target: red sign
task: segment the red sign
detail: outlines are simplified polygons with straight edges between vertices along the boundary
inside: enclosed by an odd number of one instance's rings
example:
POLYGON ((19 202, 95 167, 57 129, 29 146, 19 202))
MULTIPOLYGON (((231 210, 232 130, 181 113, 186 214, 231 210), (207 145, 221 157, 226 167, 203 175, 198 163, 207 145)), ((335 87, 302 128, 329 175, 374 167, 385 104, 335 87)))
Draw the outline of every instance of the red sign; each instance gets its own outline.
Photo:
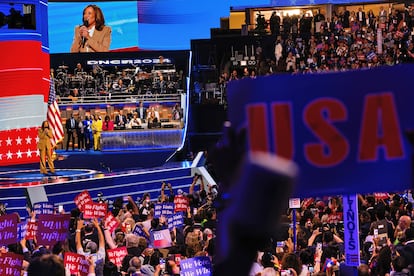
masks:
POLYGON ((22 267, 23 261, 23 255, 16 254, 12 253, 3 253, 5 254, 0 254, 0 275, 20 276, 21 274, 22 267))
POLYGON ((26 240, 34 240, 34 239, 36 235, 37 227, 37 223, 35 221, 31 221, 31 220, 27 222, 26 231, 26 237, 25 235, 26 240))
POLYGON ((14 214, 11 214, 0 216, 0 246, 3 245, 5 246, 18 242, 17 230, 18 222, 19 218, 18 218, 17 214, 13 213, 14 214))
POLYGON ((112 249, 108 249, 107 252, 109 260, 113 263, 118 267, 120 267, 122 266, 122 262, 125 256, 128 254, 126 246, 112 249))
POLYGON ((387 199, 389 198, 389 194, 387 193, 374 193, 374 197, 377 199, 387 199))
POLYGON ((105 217, 105 216, 107 212, 107 204, 105 203, 101 203, 89 202, 84 205, 83 216, 86 219, 96 218, 100 218, 105 217))
POLYGON ((174 198, 174 207, 175 205, 174 211, 175 213, 180 212, 186 212, 189 205, 189 201, 188 198, 182 195, 176 195, 174 198))
POLYGON ((119 221, 114 217, 112 213, 109 212, 105 215, 104 220, 104 224, 105 228, 109 230, 111 234, 118 226, 119 224, 119 221))
POLYGON ((71 275, 75 274, 76 275, 87 276, 88 274, 89 268, 89 264, 85 256, 78 254, 70 252, 66 252, 64 256, 64 262, 65 270, 69 271, 71 275))
POLYGON ((92 199, 88 191, 86 190, 84 190, 84 191, 80 193, 75 197, 74 201, 76 205, 79 209, 79 210, 83 212, 83 207, 84 209, 85 204, 93 202, 92 201, 92 199))

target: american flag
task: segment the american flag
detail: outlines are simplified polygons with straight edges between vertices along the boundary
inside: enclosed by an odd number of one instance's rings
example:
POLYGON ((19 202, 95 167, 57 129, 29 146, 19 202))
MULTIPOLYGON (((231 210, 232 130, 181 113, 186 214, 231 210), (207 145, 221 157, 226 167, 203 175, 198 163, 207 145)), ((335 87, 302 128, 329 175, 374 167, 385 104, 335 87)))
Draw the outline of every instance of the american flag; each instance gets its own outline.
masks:
POLYGON ((48 102, 47 119, 53 131, 53 138, 51 138, 52 146, 55 147, 58 143, 62 141, 64 136, 64 132, 59 107, 56 100, 56 96, 55 85, 53 77, 51 77, 50 83, 49 98, 48 102))

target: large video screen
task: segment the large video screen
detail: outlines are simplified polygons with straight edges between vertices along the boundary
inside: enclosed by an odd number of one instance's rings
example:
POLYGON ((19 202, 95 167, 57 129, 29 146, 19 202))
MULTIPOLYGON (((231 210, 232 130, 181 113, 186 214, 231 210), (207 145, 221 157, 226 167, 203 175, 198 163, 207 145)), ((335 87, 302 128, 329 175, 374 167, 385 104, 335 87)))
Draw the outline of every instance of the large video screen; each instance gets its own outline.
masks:
POLYGON ((137 50, 139 34, 138 31, 138 22, 137 1, 117 1, 115 2, 95 2, 91 3, 85 2, 49 2, 48 9, 48 21, 50 53, 69 53, 75 37, 75 27, 84 25, 83 15, 83 11, 89 4, 96 5, 102 11, 105 21, 105 25, 111 28, 109 51, 126 51, 137 50))
POLYGON ((183 0, 162 0, 142 1, 138 0, 132 1, 95 1, 91 2, 83 1, 69 1, 51 0, 48 5, 48 16, 50 53, 69 53, 75 34, 75 27, 83 25, 82 13, 84 8, 90 4, 96 5, 101 9, 105 19, 105 24, 113 29, 109 51, 129 51, 138 49, 147 50, 189 50, 191 39, 209 39, 211 28, 218 28, 220 24, 220 17, 229 16, 230 7, 235 0, 229 2, 217 0, 198 2, 183 0))

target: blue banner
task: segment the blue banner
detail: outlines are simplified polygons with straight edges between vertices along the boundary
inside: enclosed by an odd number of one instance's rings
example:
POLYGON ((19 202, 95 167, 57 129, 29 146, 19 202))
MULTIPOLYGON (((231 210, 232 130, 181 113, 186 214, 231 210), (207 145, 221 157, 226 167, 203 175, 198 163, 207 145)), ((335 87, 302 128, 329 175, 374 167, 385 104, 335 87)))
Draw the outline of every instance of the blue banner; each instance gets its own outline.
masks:
POLYGON ((39 202, 34 204, 33 205, 33 209, 36 215, 45 214, 54 214, 54 205, 53 203, 45 202, 39 202))
POLYGON ((149 238, 144 231, 142 226, 137 224, 136 224, 132 232, 132 234, 133 234, 139 237, 143 237, 148 241, 146 242, 150 242, 150 239, 149 238))
POLYGON ((212 275, 211 264, 209 257, 201 256, 200 257, 196 257, 183 260, 181 260, 180 265, 181 271, 181 275, 186 276, 198 275, 201 276, 208 276, 212 275))
POLYGON ((158 218, 162 215, 167 216, 173 215, 174 213, 174 203, 163 203, 159 204, 155 204, 154 209, 154 218, 158 218))
POLYGON ((414 71, 413 65, 405 65, 347 72, 305 75, 275 75, 230 82, 228 86, 229 119, 236 130, 247 127, 247 146, 249 150, 271 152, 295 161, 299 165, 300 175, 294 193, 294 197, 309 197, 334 194, 339 195, 346 194, 389 191, 402 191, 412 186, 411 178, 412 168, 411 160, 412 150, 404 131, 414 129, 414 95, 410 81, 414 71))
POLYGON ((176 213, 167 217, 168 229, 172 231, 175 226, 177 228, 185 226, 184 225, 184 213, 182 212, 178 212, 180 213, 176 213))
POLYGON ((358 204, 358 199, 356 194, 351 195, 343 196, 344 226, 344 234, 345 242, 344 246, 346 259, 346 265, 351 266, 358 267, 360 264, 359 239, 359 227, 358 204))

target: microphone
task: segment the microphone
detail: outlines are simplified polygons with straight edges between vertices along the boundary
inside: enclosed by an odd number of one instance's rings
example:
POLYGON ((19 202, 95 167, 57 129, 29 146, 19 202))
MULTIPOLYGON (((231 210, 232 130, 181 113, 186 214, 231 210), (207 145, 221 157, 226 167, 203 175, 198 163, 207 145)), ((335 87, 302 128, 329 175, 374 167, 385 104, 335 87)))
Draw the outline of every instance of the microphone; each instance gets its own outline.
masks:
MULTIPOLYGON (((84 48, 85 47, 86 39, 85 37, 82 37, 82 48, 84 48)), ((89 25, 89 24, 88 20, 84 20, 83 22, 83 26, 88 27, 89 25)))

